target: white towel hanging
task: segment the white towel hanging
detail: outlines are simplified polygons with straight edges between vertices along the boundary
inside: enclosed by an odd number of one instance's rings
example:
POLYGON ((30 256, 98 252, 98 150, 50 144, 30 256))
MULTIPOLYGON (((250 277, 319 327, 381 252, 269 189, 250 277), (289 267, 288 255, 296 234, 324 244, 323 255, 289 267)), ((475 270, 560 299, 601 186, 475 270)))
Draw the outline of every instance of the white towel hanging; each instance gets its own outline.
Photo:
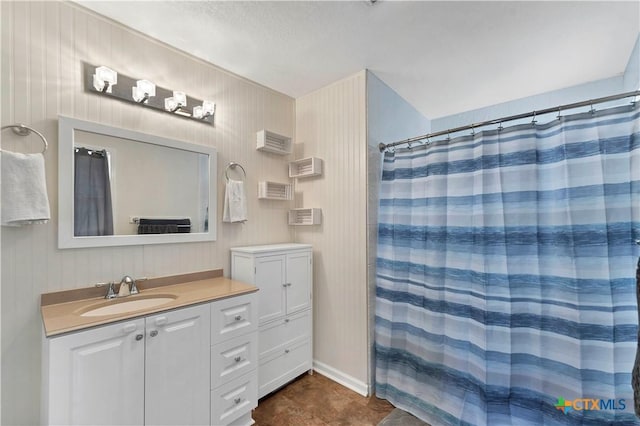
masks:
POLYGON ((2 170, 1 174, 2 192, 0 220, 2 225, 9 226, 18 226, 41 223, 46 223, 50 218, 50 208, 46 188, 44 156, 40 153, 36 154, 26 154, 2 151, 2 170))
POLYGON ((236 223, 247 221, 247 204, 244 187, 244 182, 230 179, 228 178, 225 189, 225 193, 223 215, 223 222, 236 223))

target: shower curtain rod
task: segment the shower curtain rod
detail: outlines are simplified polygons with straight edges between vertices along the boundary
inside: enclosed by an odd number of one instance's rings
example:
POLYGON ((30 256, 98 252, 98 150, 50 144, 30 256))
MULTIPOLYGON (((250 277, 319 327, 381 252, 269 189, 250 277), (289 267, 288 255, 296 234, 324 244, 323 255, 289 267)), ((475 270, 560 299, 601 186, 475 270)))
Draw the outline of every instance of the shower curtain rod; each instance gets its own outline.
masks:
MULTIPOLYGON (((561 111, 586 106, 592 106, 595 104, 631 97, 635 97, 640 96, 640 90, 629 92, 573 103, 554 107, 495 119, 440 131, 386 144, 380 142, 379 147, 380 152, 384 152, 388 148, 404 144, 409 144, 423 140, 448 134, 466 130, 474 130, 475 128, 492 125, 524 118, 533 117, 553 112, 561 113, 561 111)), ((633 100, 632 104, 636 103, 633 100)))

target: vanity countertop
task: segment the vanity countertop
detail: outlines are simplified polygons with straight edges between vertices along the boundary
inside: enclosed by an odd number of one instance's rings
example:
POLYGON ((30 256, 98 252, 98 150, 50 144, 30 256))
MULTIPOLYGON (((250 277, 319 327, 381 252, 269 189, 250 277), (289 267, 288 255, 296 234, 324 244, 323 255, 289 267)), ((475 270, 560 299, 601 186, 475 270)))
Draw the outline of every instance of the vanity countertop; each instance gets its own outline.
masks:
POLYGON ((50 337, 69 332, 142 316, 191 305, 254 292, 258 290, 255 286, 223 277, 220 271, 208 271, 211 273, 199 273, 170 277, 150 279, 139 284, 140 294, 108 300, 104 296, 82 297, 83 290, 85 294, 106 293, 106 286, 100 289, 82 289, 43 294, 41 298, 41 312, 46 336, 50 337), (150 299, 164 296, 173 299, 161 305, 148 308, 140 309, 130 312, 96 316, 82 316, 82 314, 92 309, 104 306, 132 301, 139 299, 150 299))

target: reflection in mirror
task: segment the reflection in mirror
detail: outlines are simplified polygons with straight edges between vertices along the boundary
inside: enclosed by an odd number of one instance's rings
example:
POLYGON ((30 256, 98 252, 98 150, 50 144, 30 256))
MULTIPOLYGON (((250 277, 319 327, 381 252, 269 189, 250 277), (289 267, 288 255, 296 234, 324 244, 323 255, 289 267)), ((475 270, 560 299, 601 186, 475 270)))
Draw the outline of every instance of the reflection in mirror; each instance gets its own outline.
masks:
POLYGON ((111 164, 110 153, 105 148, 99 149, 91 149, 76 145, 74 151, 74 236, 91 236, 114 235, 113 222, 113 214, 111 190, 110 168, 111 164))
POLYGON ((75 155, 74 194, 74 222, 75 236, 205 232, 208 224, 206 219, 208 207, 208 158, 205 154, 83 131, 76 130, 74 134, 75 155))
POLYGON ((60 116, 60 206, 59 247, 85 247, 211 240, 215 239, 215 184, 210 184, 211 177, 215 177, 216 154, 215 149, 60 116))

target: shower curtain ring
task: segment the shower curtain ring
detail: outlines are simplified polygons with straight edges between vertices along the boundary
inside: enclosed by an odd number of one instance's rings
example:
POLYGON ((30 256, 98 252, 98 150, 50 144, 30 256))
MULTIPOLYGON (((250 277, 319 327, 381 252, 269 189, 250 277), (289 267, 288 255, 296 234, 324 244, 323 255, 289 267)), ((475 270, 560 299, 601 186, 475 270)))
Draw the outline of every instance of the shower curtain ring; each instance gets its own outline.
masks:
POLYGON ((562 118, 561 115, 561 107, 558 107, 558 113, 556 119, 559 120, 562 118))
POLYGON ((500 132, 505 128, 502 126, 502 122, 499 122, 499 125, 497 129, 499 133, 500 132))
POLYGON ((536 111, 533 111, 533 117, 531 123, 532 126, 535 126, 536 122, 537 124, 536 115, 536 111))
POLYGON ((588 111, 592 114, 595 114, 596 111, 593 106, 593 104, 591 101, 590 107, 590 111, 588 111))

